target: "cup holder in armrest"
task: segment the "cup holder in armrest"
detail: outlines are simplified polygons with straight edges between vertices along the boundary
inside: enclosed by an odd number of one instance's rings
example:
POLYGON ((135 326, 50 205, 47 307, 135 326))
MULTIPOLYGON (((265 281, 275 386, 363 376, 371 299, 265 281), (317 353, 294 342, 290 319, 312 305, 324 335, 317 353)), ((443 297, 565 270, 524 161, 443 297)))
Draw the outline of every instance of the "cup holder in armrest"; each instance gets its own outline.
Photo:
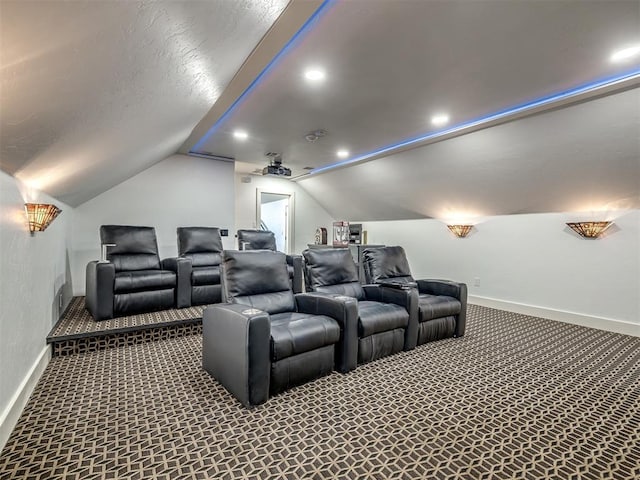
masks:
POLYGON ((416 282, 406 282, 394 281, 388 280, 390 281, 381 281, 377 283, 380 285, 386 287, 404 290, 409 290, 418 286, 416 282))

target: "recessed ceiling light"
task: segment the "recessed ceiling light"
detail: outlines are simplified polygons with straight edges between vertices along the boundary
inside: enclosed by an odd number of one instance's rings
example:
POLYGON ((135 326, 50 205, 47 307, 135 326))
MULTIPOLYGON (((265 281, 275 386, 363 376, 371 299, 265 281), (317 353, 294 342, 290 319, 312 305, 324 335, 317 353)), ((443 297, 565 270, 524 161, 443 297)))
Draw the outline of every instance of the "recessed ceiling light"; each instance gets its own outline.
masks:
POLYGON ((248 138, 248 134, 246 131, 240 130, 235 130, 233 133, 234 138, 238 139, 239 140, 245 140, 248 138))
POLYGON ((617 51, 612 54, 610 58, 610 62, 622 62, 640 54, 640 43, 617 51))
POLYGON ((435 126, 441 126, 445 125, 450 122, 449 121, 450 119, 449 115, 445 114, 439 114, 432 116, 431 121, 431 123, 435 126))
POLYGON ((318 82, 322 81, 326 78, 326 74, 324 70, 317 68, 310 68, 310 69, 305 70, 304 75, 307 80, 311 82, 318 82))
POLYGON ((337 157, 342 158, 344 158, 343 159, 348 157, 350 152, 348 150, 344 149, 341 149, 336 152, 337 157))

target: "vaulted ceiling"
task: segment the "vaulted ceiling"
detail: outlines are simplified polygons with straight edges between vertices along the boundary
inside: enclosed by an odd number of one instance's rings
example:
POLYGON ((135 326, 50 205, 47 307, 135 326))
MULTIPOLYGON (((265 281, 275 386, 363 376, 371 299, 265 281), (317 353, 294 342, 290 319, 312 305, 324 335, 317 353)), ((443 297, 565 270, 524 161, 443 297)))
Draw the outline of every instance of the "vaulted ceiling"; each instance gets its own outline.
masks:
POLYGON ((303 0, 175 2, 48 1, 30 2, 1 0, 0 168, 74 206, 83 202, 175 152, 235 158, 237 171, 252 172, 267 164, 266 152, 278 152, 303 186, 337 218, 361 220, 436 217, 455 211, 473 211, 480 215, 572 210, 605 205, 630 208, 640 207, 640 55, 620 62, 609 61, 614 50, 640 44, 640 2, 627 0, 485 1, 348 0, 338 1, 303 0), (324 71, 325 81, 307 82, 303 74, 311 67, 324 71), (323 171, 337 163, 336 150, 348 150, 349 165, 323 171), (432 115, 446 113, 450 119, 447 125, 433 126, 432 115), (304 135, 321 128, 327 135, 309 143, 304 135), (233 137, 237 129, 246 132, 246 140, 233 137), (491 117, 526 104, 526 109, 491 117))
MULTIPOLYGON (((216 123, 211 123, 208 133, 188 144, 188 150, 228 157, 258 165, 266 163, 265 152, 282 152, 283 162, 298 175, 305 173, 304 167, 319 168, 337 162, 336 151, 347 149, 351 159, 395 144, 597 81, 640 71, 640 55, 629 62, 610 62, 611 51, 640 40, 640 4, 636 2, 555 0, 551 2, 527 1, 374 1, 352 0, 326 3, 307 28, 244 97, 216 123), (327 77, 323 82, 305 82, 304 73, 309 68, 322 69, 327 77), (446 126, 431 125, 431 116, 444 112, 451 118, 446 126), (304 135, 319 129, 325 130, 328 135, 309 143, 304 135), (232 136, 235 130, 245 131, 249 138, 240 141, 232 136)), ((637 74, 629 83, 640 84, 637 74)))
POLYGON ((1 1, 0 6, 0 63, 1 67, 0 168, 73 206, 83 202, 176 152, 197 124, 220 96, 243 63, 286 6, 288 0, 220 0, 187 2, 175 1, 1 1))
POLYGON ((469 222, 485 216, 568 211, 607 214, 617 210, 640 208, 640 89, 634 89, 569 107, 548 112, 364 163, 303 179, 299 182, 306 190, 321 201, 334 217, 349 220, 387 220, 433 218, 456 222, 469 222))

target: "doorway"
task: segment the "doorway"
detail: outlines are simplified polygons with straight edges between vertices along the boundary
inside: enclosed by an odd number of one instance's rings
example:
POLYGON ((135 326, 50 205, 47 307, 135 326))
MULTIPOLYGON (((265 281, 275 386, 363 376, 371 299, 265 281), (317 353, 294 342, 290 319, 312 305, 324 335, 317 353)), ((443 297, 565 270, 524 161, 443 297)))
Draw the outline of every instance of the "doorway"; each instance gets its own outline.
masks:
POLYGON ((259 229, 272 231, 275 235, 277 250, 286 253, 290 253, 293 248, 293 216, 294 218, 293 206, 294 202, 293 193, 287 194, 268 192, 257 188, 257 225, 259 229))

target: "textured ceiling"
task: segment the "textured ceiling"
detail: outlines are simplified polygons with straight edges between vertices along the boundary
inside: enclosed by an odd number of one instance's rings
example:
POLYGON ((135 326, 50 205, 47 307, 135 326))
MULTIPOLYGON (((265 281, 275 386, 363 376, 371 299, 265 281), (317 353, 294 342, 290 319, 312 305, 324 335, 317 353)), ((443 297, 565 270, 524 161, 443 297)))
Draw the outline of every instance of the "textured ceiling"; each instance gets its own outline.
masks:
POLYGON ((234 158, 255 168, 267 163, 264 152, 282 152, 284 164, 294 169, 294 175, 304 173, 303 167, 319 167, 337 161, 336 150, 347 147, 353 157, 438 129, 430 124, 431 115, 445 110, 456 124, 609 76, 640 70, 640 59, 616 65, 608 60, 611 52, 623 46, 640 41, 640 9, 637 1, 506 1, 501 0, 469 1, 373 1, 352 0, 331 3, 313 25, 269 71, 261 81, 223 121, 215 126, 206 141, 192 144, 192 149, 234 158), (309 66, 322 66, 328 74, 325 82, 311 85, 303 80, 303 71, 309 66), (328 131, 328 135, 311 144, 303 138, 307 132, 320 128, 328 131), (249 132, 249 140, 240 142, 231 135, 236 128, 249 132))
MULTIPOLYGON (((188 151, 199 143, 199 150, 234 158, 245 171, 264 166, 266 151, 283 152, 285 164, 301 174, 306 166, 319 167, 336 161, 335 151, 342 146, 356 155, 432 130, 429 120, 432 114, 446 109, 454 124, 594 80, 640 69, 638 60, 616 65, 607 60, 613 49, 640 41, 640 8, 637 1, 465 1, 353 0, 332 2, 243 99, 205 139, 198 143, 319 5, 320 0, 281 0, 133 1, 0 1, 0 168, 75 207, 179 150, 188 151), (302 80, 303 69, 314 64, 326 68, 327 81, 314 87, 302 80), (311 145, 303 135, 320 127, 329 134, 311 145), (249 140, 241 144, 231 137, 237 127, 248 130, 249 140)), ((637 89, 624 91, 615 94, 328 173, 315 175, 299 181, 337 218, 366 220, 481 215, 572 210, 638 207, 640 172, 640 101, 637 89)))
POLYGON ((2 1, 0 5, 0 87, 0 168, 5 171, 73 206, 81 203, 174 153, 220 95, 247 57, 284 9, 288 0, 128 1, 2 1))
POLYGON ((303 179, 299 184, 321 202, 335 218, 362 221, 425 218, 429 217, 452 221, 469 221, 485 216, 510 214, 571 211, 609 211, 640 207, 640 89, 635 89, 566 108, 545 113, 354 166, 303 179))

